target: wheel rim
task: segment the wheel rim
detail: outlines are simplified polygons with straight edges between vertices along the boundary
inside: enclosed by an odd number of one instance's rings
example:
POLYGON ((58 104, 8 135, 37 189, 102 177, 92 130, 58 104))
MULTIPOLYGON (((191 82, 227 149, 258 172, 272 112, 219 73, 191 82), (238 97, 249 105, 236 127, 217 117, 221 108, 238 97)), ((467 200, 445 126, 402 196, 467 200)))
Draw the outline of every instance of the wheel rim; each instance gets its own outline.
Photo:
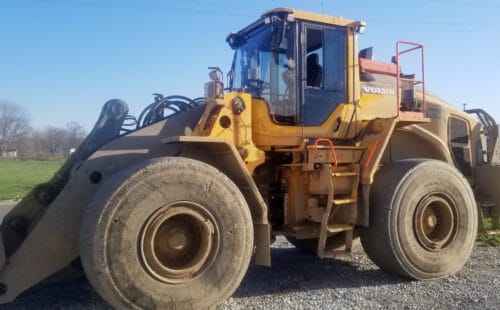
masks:
POLYGON ((153 213, 143 227, 140 240, 139 249, 143 266, 155 278, 166 283, 178 284, 187 282, 201 275, 211 266, 219 248, 219 235, 217 226, 215 221, 208 211, 200 205, 192 202, 182 201, 164 206, 153 213))
POLYGON ((414 226, 417 239, 423 247, 430 251, 438 251, 444 248, 452 242, 455 238, 458 225, 457 209, 452 199, 442 194, 430 194, 421 199, 417 206, 414 218, 414 226))

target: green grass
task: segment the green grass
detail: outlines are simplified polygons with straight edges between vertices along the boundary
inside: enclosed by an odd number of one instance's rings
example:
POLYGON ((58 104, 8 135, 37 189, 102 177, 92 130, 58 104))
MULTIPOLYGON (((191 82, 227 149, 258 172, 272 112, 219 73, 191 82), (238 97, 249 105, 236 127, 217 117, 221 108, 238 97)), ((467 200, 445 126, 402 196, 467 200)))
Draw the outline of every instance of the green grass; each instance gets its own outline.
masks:
POLYGON ((40 161, 1 160, 0 161, 0 200, 19 199, 23 198, 36 184, 48 181, 64 162, 64 160, 40 161))
MULTIPOLYGON (((492 235, 491 235, 487 233, 479 233, 477 237, 477 241, 482 245, 487 246, 500 246, 500 234, 492 235)), ((484 227, 487 231, 492 229, 491 218, 487 218, 483 220, 483 223, 484 227)))

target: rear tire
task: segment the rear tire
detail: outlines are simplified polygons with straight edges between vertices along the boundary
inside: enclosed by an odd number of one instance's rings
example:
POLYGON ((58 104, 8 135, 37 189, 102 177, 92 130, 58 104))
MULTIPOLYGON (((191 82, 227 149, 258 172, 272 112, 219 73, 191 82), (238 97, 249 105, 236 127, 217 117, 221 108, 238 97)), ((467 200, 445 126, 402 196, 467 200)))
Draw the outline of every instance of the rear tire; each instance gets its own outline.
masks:
POLYGON ((370 201, 370 227, 360 229, 361 242, 368 256, 382 269, 408 277, 421 280, 439 278, 454 274, 462 268, 469 258, 474 247, 477 228, 477 211, 475 199, 469 183, 455 168, 444 162, 432 160, 408 160, 396 163, 379 171, 372 186, 370 201))
POLYGON ((115 308, 156 309, 192 309, 211 308, 231 295, 239 285, 248 267, 253 248, 253 231, 252 220, 248 206, 242 194, 231 180, 214 168, 202 162, 184 158, 166 158, 146 161, 135 167, 118 173, 108 180, 95 195, 86 212, 82 225, 80 239, 80 250, 83 267, 90 282, 99 294, 115 308))

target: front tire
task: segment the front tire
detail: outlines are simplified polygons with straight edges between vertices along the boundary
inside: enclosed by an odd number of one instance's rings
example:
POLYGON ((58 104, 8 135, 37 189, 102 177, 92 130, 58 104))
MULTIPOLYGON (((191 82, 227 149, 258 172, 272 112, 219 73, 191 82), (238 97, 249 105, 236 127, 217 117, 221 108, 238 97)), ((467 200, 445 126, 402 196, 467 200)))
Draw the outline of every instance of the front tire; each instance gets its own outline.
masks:
POLYGON ((86 213, 82 224, 80 240, 80 250, 83 267, 90 282, 96 290, 109 304, 118 309, 128 308, 143 309, 199 309, 211 308, 231 295, 239 285, 248 267, 253 247, 253 231, 252 220, 248 206, 242 194, 231 180, 214 168, 202 162, 184 158, 166 158, 146 161, 133 168, 118 173, 102 186, 95 196, 86 213))
POLYGON ((477 228, 477 207, 472 190, 468 182, 455 168, 444 162, 432 160, 409 160, 396 163, 379 171, 372 186, 370 201, 370 227, 360 229, 361 242, 368 256, 382 269, 408 277, 421 280, 445 277, 459 271, 468 260, 474 247, 477 228))

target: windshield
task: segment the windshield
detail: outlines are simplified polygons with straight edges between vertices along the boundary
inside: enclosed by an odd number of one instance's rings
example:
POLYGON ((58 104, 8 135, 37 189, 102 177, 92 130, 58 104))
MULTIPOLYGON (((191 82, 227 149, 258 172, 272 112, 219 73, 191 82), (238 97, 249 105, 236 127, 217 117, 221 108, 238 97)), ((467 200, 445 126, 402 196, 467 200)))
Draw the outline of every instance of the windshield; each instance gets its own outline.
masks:
POLYGON ((275 122, 285 124, 295 124, 297 119, 297 110, 295 102, 295 69, 294 46, 294 26, 280 21, 281 25, 273 22, 255 27, 239 38, 241 45, 236 48, 230 79, 230 90, 235 91, 240 91, 251 93, 253 97, 263 98, 268 103, 271 114, 275 122))

